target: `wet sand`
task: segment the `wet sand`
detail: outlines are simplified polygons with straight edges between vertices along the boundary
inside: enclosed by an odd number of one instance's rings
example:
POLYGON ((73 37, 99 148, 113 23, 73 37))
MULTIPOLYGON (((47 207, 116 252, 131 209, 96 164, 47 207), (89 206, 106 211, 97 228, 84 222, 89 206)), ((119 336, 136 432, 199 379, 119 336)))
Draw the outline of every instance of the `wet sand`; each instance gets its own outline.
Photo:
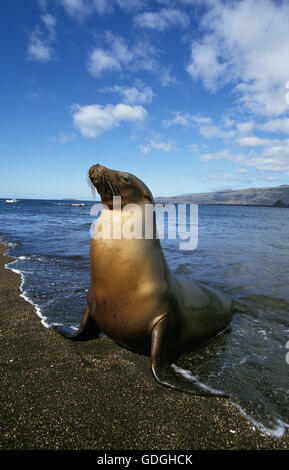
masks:
POLYGON ((106 337, 87 342, 72 342, 43 326, 32 305, 20 296, 21 277, 3 266, 13 259, 3 255, 4 247, 0 245, 0 299, 1 304, 0 325, 1 373, 0 450, 121 450, 214 450, 289 449, 288 431, 282 438, 274 438, 264 435, 231 404, 224 398, 196 397, 162 387, 152 378, 148 357, 135 354, 119 347, 106 337))

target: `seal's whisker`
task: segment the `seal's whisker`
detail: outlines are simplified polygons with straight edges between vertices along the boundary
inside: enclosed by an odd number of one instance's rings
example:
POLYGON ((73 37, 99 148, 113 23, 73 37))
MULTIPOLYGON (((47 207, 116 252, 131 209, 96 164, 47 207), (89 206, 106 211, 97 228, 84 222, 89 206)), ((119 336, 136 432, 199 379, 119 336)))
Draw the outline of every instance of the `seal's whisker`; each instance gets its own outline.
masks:
POLYGON ((112 183, 112 182, 108 180, 113 193, 113 195, 118 196, 121 194, 116 185, 112 183))
POLYGON ((114 194, 114 190, 112 184, 111 183, 107 178, 106 182, 107 182, 112 194, 113 196, 114 194))
POLYGON ((93 199, 96 199, 96 189, 91 180, 88 174, 87 176, 87 183, 91 190, 92 195, 93 199))

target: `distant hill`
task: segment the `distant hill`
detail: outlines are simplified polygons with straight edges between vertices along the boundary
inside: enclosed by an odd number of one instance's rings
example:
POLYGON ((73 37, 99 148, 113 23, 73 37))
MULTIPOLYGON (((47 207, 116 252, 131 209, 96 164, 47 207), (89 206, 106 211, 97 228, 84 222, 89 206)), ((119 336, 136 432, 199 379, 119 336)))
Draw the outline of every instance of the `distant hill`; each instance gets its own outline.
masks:
POLYGON ((231 189, 205 193, 193 193, 170 197, 155 197, 155 203, 185 203, 208 204, 251 205, 272 206, 279 200, 285 205, 283 206, 278 205, 275 207, 283 207, 289 205, 289 185, 280 185, 282 186, 258 188, 253 188, 238 190, 231 190, 231 189))

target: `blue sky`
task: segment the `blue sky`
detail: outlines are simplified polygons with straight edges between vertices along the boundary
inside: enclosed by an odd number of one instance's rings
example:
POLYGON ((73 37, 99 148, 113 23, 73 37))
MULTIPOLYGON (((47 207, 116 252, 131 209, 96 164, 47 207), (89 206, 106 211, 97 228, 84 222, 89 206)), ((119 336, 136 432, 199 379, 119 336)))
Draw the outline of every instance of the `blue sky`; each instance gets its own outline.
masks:
POLYGON ((11 0, 0 5, 1 63, 1 152, 0 197, 33 198, 69 198, 92 199, 86 180, 87 171, 92 164, 99 163, 111 168, 133 173, 145 181, 156 197, 196 192, 287 184, 289 177, 289 5, 287 1, 259 0, 226 1, 216 0, 11 0))

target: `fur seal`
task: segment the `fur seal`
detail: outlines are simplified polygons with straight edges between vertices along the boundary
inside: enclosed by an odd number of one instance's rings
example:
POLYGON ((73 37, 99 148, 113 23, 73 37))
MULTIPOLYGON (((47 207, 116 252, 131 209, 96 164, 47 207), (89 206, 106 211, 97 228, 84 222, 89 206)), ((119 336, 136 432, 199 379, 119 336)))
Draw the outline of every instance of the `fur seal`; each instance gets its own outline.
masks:
MULTIPOLYGON (((54 327, 64 336, 77 340, 96 338, 101 331, 119 344, 134 351, 144 353, 150 352, 152 374, 160 384, 189 393, 206 396, 227 396, 220 392, 204 389, 195 382, 177 374, 176 370, 170 365, 183 352, 192 350, 207 342, 226 329, 231 321, 233 312, 231 300, 221 293, 211 288, 185 280, 172 274, 165 259, 160 242, 156 235, 155 222, 154 217, 154 235, 152 239, 127 239, 121 236, 117 239, 92 238, 90 250, 90 267, 91 281, 87 297, 87 305, 79 330, 73 333, 66 327, 54 327)), ((102 211, 97 224, 110 223, 115 211, 112 204, 113 196, 120 196, 122 204, 118 210, 123 225, 128 216, 127 204, 136 203, 143 213, 146 204, 153 204, 153 197, 151 191, 142 181, 132 174, 109 169, 97 164, 89 168, 89 179, 100 195, 102 203, 107 207, 102 211)))

